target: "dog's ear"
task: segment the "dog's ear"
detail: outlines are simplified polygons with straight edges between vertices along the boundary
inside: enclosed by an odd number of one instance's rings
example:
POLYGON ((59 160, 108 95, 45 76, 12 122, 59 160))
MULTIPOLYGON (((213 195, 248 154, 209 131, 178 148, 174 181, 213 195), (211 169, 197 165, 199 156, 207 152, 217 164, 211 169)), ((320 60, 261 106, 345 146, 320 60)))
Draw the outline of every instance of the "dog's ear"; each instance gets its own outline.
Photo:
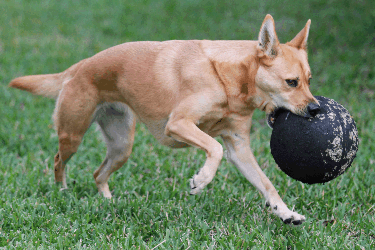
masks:
POLYGON ((276 33, 274 20, 272 16, 268 13, 262 24, 258 38, 259 46, 258 48, 267 56, 271 58, 273 58, 277 56, 278 52, 279 41, 276 33))
POLYGON ((302 49, 306 50, 307 48, 307 43, 309 32, 311 21, 309 18, 304 28, 295 36, 295 38, 286 44, 290 46, 295 47, 298 49, 302 49))

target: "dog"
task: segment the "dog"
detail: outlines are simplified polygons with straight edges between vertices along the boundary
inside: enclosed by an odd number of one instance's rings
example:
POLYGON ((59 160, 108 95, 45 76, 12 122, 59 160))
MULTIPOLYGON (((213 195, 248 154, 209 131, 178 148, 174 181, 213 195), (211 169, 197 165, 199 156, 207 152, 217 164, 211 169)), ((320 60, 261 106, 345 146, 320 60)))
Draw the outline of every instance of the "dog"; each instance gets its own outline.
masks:
POLYGON ((55 183, 62 183, 63 188, 67 188, 65 173, 65 167, 68 161, 77 150, 87 129, 95 122, 99 125, 107 145, 107 152, 105 160, 93 174, 98 190, 104 197, 112 198, 108 183, 109 176, 124 164, 130 156, 134 139, 136 120, 142 121, 161 144, 174 148, 194 146, 206 151, 206 160, 202 168, 190 179, 191 194, 197 194, 213 179, 223 156, 223 146, 213 137, 221 136, 226 147, 228 158, 239 170, 265 197, 266 204, 285 223, 301 224, 305 220, 304 216, 288 209, 276 190, 259 166, 250 148, 250 130, 253 112, 258 108, 271 116, 277 108, 285 108, 298 115, 310 117, 319 109, 319 104, 309 90, 311 74, 307 56, 307 42, 311 20, 307 22, 304 28, 289 42, 285 44, 279 43, 273 18, 268 14, 262 23, 257 41, 219 41, 201 40, 153 42, 149 41, 124 43, 105 50, 72 66, 62 73, 19 77, 10 82, 10 87, 21 89, 39 95, 57 98, 54 116, 54 121, 58 137, 58 151, 54 158, 55 183))

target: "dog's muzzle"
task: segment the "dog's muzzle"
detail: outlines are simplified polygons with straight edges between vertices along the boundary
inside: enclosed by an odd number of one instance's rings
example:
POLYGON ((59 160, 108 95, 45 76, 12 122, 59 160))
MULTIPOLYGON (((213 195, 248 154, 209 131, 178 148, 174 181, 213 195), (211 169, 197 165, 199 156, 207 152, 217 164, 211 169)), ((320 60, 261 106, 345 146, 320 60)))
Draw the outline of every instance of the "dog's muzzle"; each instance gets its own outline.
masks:
POLYGON ((309 105, 307 107, 307 112, 311 117, 315 117, 316 114, 319 113, 320 109, 320 105, 315 103, 309 103, 309 105))
MULTIPOLYGON (((267 118, 266 118, 268 126, 272 128, 276 120, 280 113, 284 111, 290 112, 292 111, 282 108, 278 108, 269 114, 267 114, 267 118)), ((307 112, 305 112, 305 115, 301 115, 306 118, 310 118, 315 117, 315 115, 319 113, 321 109, 320 110, 320 105, 315 103, 310 103, 307 107, 307 112)))

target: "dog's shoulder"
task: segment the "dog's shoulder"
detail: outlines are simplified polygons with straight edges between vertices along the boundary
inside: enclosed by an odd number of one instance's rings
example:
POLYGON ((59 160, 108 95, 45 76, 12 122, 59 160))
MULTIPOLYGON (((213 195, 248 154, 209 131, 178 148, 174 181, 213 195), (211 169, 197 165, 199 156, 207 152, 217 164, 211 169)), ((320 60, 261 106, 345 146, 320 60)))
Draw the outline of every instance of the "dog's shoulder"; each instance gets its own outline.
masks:
POLYGON ((200 46, 205 55, 213 61, 218 62, 224 62, 236 64, 246 61, 249 56, 256 54, 256 47, 257 41, 227 40, 217 40, 219 41, 204 40, 200 41, 200 46))

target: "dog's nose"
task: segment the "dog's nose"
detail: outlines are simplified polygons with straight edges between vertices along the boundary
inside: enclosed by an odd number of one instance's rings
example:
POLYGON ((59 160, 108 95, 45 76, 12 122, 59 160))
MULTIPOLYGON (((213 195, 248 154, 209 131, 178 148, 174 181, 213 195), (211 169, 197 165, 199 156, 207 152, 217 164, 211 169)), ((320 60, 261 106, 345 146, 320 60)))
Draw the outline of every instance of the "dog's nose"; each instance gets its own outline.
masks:
POLYGON ((320 111, 320 105, 315 103, 311 103, 307 106, 307 110, 309 114, 313 117, 320 111))

